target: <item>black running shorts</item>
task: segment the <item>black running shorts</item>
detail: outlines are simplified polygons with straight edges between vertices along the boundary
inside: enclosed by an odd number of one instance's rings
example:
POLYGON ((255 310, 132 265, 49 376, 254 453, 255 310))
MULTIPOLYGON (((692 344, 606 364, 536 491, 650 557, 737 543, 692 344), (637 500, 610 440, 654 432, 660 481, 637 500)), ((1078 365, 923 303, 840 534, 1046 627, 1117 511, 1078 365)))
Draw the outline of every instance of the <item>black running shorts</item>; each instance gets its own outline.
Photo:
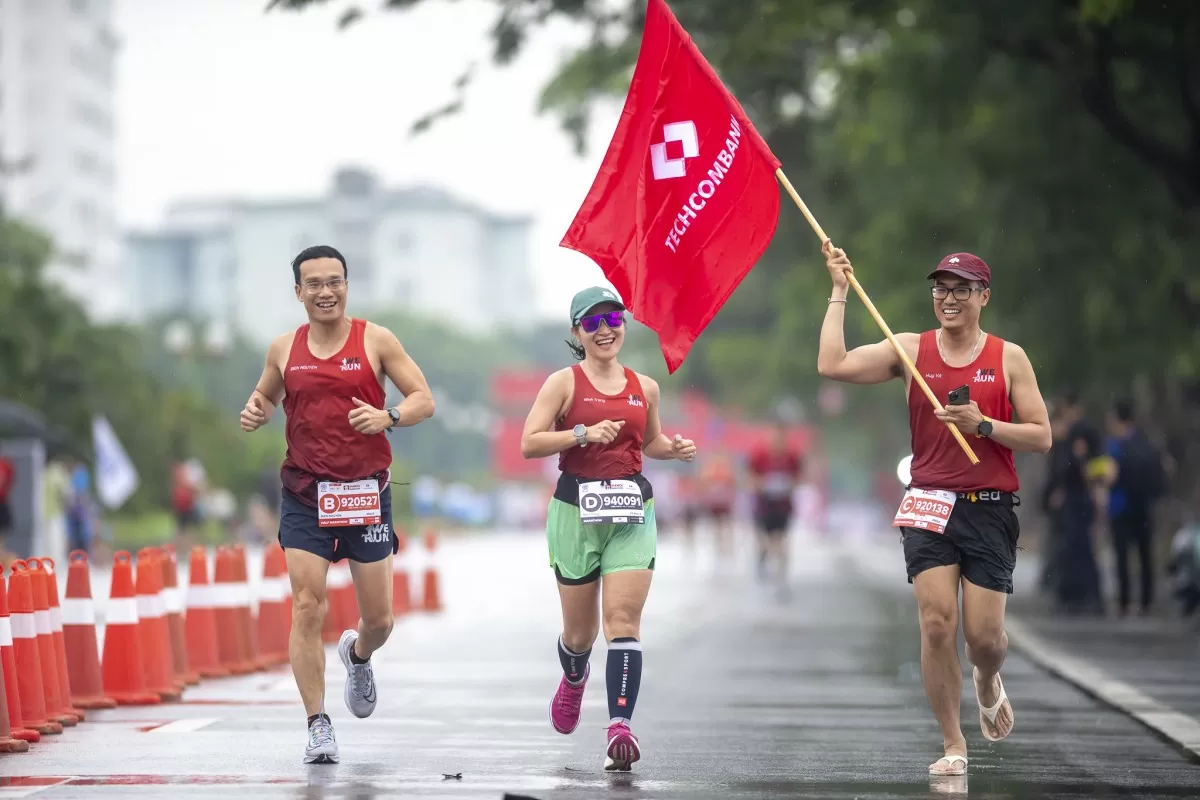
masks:
POLYGON ((790 508, 769 505, 764 508, 760 508, 756 514, 756 523, 760 532, 769 537, 784 537, 788 532, 792 516, 790 508))
POLYGON ((388 485, 380 494, 381 524, 368 526, 320 527, 318 510, 302 503, 286 489, 282 491, 280 515, 279 541, 282 547, 307 551, 333 563, 346 559, 362 563, 371 563, 380 561, 397 552, 398 544, 392 522, 391 491, 388 485))
POLYGON ((971 583, 986 589, 1011 594, 1013 590, 1012 578, 1015 566, 1019 526, 1013 505, 1019 505, 1019 499, 1008 493, 992 493, 999 495, 999 499, 973 502, 966 494, 959 494, 944 533, 940 534, 920 529, 901 527, 901 536, 909 583, 917 575, 930 568, 958 564, 962 576, 971 583))

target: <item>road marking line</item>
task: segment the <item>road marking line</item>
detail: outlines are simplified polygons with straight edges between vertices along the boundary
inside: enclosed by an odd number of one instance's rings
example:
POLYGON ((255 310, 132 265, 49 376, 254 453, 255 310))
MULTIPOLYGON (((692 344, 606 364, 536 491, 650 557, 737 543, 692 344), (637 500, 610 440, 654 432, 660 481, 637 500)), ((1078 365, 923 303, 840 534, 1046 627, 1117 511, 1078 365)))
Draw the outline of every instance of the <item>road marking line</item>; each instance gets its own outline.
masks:
POLYGON ((37 778, 16 778, 0 779, 9 781, 9 784, 0 786, 0 799, 19 798, 25 798, 69 782, 72 778, 35 777, 37 778))
POLYGON ((1010 615, 1005 624, 1011 643, 1028 659, 1046 670, 1078 688, 1086 694, 1132 717, 1183 751, 1191 759, 1200 761, 1200 721, 1190 716, 1174 710, 1126 683, 1111 677, 1104 671, 1064 653, 1034 632, 1024 623, 1010 615))
POLYGON ((218 719, 190 718, 177 720, 150 729, 147 733, 185 733, 197 731, 218 721, 218 719))

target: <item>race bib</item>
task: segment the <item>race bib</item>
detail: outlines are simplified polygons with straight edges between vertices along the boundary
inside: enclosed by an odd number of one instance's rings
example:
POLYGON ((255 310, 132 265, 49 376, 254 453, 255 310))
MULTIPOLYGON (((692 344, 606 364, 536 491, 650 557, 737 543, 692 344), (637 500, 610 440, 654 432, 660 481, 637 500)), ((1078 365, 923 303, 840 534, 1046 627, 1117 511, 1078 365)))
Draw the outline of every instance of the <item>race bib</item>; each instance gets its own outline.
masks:
POLYGON ((353 482, 318 482, 318 495, 319 527, 335 527, 369 525, 379 525, 381 521, 381 507, 379 485, 377 479, 367 479, 353 482))
POLYGON ((606 481, 588 481, 579 484, 579 499, 580 521, 585 524, 644 524, 644 503, 640 487, 635 481, 623 479, 606 481))
POLYGON ((944 532, 956 500, 956 493, 944 490, 929 490, 910 488, 905 494, 893 523, 893 527, 909 527, 926 530, 940 534, 944 532))

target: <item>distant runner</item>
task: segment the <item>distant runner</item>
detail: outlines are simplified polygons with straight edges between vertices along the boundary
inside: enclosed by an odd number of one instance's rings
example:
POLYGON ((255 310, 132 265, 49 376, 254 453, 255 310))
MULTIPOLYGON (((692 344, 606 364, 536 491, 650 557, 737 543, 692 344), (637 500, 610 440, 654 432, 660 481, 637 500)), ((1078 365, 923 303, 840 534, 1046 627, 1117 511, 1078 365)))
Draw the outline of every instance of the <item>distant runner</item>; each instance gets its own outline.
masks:
POLYGON ((302 251, 292 263, 296 296, 304 305, 310 322, 275 339, 268 351, 265 368, 240 417, 243 431, 253 431, 267 423, 282 399, 286 416, 287 455, 283 464, 279 540, 285 551, 293 595, 293 618, 289 644, 290 662, 309 718, 305 763, 336 763, 340 757, 333 728, 324 706, 325 652, 320 636, 327 607, 326 580, 330 562, 349 559, 361 619, 358 631, 344 631, 337 649, 348 674, 343 698, 352 714, 361 719, 372 714, 378 699, 370 658, 392 633, 392 555, 398 550, 391 519, 391 494, 388 482, 392 453, 386 430, 414 425, 432 416, 435 404, 423 373, 388 329, 345 315, 349 274, 344 257, 333 247, 317 246, 302 251), (385 409, 385 375, 405 397, 398 407, 385 409))
POLYGON ((802 457, 788 444, 788 426, 777 422, 773 427, 770 441, 751 452, 748 465, 755 499, 755 521, 759 551, 758 569, 760 578, 767 579, 770 574, 770 562, 774 561, 776 581, 781 589, 786 587, 788 578, 788 545, 787 538, 794 512, 794 495, 802 477, 803 465, 802 457))
POLYGON ((914 585, 920 620, 923 681, 934 714, 943 731, 944 755, 928 767, 931 775, 965 775, 968 753, 959 720, 962 680, 957 648, 960 585, 963 629, 967 655, 972 662, 981 731, 989 742, 1009 736, 1015 717, 999 674, 1007 649, 1004 616, 1006 598, 1012 591, 1019 526, 1013 507, 1020 503, 1013 451, 1046 453, 1052 446, 1048 413, 1030 362, 1022 348, 981 331, 978 318, 990 299, 990 268, 979 258, 966 252, 947 255, 930 274, 934 311, 941 327, 922 333, 902 333, 895 336, 946 411, 936 412, 920 388, 914 385, 888 340, 846 351, 842 326, 851 264, 843 251, 824 243, 833 288, 821 333, 817 370, 824 377, 851 383, 874 384, 902 377, 906 380, 912 444, 911 482, 893 524, 900 528, 909 581, 914 585), (943 421, 951 421, 968 440, 981 463, 972 465, 943 421))
POLYGON ((613 291, 594 286, 578 293, 571 302, 572 354, 583 363, 553 373, 543 385, 526 420, 521 446, 525 459, 559 455, 560 478, 548 508, 546 525, 550 564, 557 577, 564 627, 557 648, 564 675, 549 707, 552 726, 561 734, 571 734, 578 726, 592 647, 599 629, 602 600, 604 633, 608 646, 606 674, 609 718, 605 770, 627 772, 640 757, 640 744, 629 728, 642 677, 641 617, 655 566, 657 531, 652 487, 641 471, 643 458, 692 461, 697 449, 692 441, 663 434, 659 418, 660 388, 656 381, 622 366, 616 361, 624 338, 625 307, 613 291))

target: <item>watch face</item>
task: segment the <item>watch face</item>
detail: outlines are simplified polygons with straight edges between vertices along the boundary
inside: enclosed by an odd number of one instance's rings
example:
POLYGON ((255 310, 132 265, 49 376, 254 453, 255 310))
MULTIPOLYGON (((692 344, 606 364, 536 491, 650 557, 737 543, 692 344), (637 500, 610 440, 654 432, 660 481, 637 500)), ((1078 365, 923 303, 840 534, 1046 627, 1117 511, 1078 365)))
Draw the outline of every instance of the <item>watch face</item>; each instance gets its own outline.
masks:
POLYGON ((583 424, 579 424, 573 427, 573 431, 574 435, 579 436, 584 436, 586 432, 586 428, 583 424))

